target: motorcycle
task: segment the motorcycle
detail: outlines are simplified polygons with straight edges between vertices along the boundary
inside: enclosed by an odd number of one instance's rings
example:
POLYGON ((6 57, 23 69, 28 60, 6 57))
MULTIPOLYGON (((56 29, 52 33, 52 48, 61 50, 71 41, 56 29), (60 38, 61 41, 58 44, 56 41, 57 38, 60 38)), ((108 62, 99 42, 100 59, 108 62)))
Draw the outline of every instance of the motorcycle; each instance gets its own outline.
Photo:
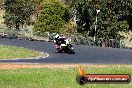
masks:
POLYGON ((75 54, 74 48, 73 47, 71 43, 68 39, 64 39, 66 40, 62 42, 61 40, 60 42, 60 46, 57 46, 56 44, 56 48, 60 48, 58 50, 60 51, 58 53, 64 52, 70 54, 75 54))

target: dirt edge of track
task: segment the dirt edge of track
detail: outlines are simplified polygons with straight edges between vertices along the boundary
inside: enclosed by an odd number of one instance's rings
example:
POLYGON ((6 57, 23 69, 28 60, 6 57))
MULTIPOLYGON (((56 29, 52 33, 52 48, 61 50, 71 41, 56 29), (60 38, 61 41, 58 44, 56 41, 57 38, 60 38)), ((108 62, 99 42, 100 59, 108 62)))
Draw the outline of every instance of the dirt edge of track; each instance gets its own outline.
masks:
POLYGON ((86 67, 91 67, 100 68, 104 67, 104 68, 112 66, 120 67, 124 66, 127 67, 131 67, 132 69, 132 65, 122 64, 32 64, 28 63, 30 64, 16 63, 1 63, 0 65, 0 69, 14 69, 29 68, 48 68, 53 69, 60 68, 58 69, 69 68, 78 68, 79 66, 86 67))

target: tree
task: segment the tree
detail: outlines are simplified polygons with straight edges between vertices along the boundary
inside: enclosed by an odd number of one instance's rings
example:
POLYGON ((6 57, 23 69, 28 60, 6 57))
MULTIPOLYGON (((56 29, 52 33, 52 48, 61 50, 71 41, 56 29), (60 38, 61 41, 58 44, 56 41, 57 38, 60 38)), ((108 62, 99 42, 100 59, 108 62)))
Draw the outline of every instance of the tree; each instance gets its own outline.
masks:
POLYGON ((5 0, 0 0, 0 9, 3 9, 4 7, 4 3, 3 5, 4 1, 5 0))
POLYGON ((35 19, 34 20, 36 21, 38 17, 38 15, 42 7, 41 4, 43 1, 44 0, 32 0, 31 4, 32 2, 34 6, 34 11, 32 15, 32 17, 33 15, 35 19))
POLYGON ((97 37, 102 37, 108 39, 108 38, 112 38, 116 39, 120 38, 119 31, 126 31, 128 30, 128 26, 129 24, 129 29, 131 29, 132 24, 131 20, 132 16, 131 14, 132 10, 132 0, 71 0, 70 4, 71 12, 75 11, 74 12, 77 17, 77 21, 76 22, 78 27, 77 28, 78 32, 82 32, 83 33, 85 31, 89 32, 89 36, 94 36, 96 33, 97 37), (97 10, 101 10, 101 11, 98 15, 96 11, 97 10), (96 22, 96 18, 98 18, 98 20, 96 24, 96 22), (95 24, 96 26, 97 27, 95 32, 95 24))
POLYGON ((5 7, 5 14, 4 19, 5 17, 5 23, 8 27, 12 28, 15 27, 18 31, 20 29, 20 25, 25 25, 23 24, 29 23, 31 14, 33 13, 34 9, 34 7, 32 3, 31 4, 31 0, 6 0, 4 1, 5 7))
POLYGON ((114 9, 116 13, 117 15, 118 13, 117 17, 118 15, 118 21, 125 21, 123 20, 127 21, 128 25, 129 25, 129 29, 132 30, 132 0, 123 0, 119 1, 121 0, 117 0, 114 2, 113 0, 114 4, 114 9))
POLYGON ((4 2, 4 0, 0 0, 0 4, 4 2))
MULTIPOLYGON (((119 20, 121 19, 123 18, 121 17, 128 16, 129 12, 128 8, 130 8, 129 4, 131 3, 129 1, 131 0, 104 0, 99 2, 100 6, 100 7, 104 7, 99 9, 101 9, 101 12, 98 17, 99 17, 98 20, 98 37, 102 37, 106 39, 112 38, 116 39, 120 39, 121 36, 119 35, 119 31, 127 31, 128 29, 128 25, 127 21, 123 20, 119 20)), ((128 17, 124 17, 126 18, 128 17)))
POLYGON ((69 12, 66 6, 62 3, 56 0, 46 0, 48 1, 44 1, 41 6, 42 6, 42 9, 39 14, 38 19, 35 24, 34 27, 33 31, 38 35, 41 35, 39 34, 40 32, 42 36, 43 34, 43 33, 48 31, 49 32, 57 32, 59 33, 61 28, 62 28, 64 24, 66 24, 69 20, 69 12))
POLYGON ((72 8, 71 9, 73 13, 74 11, 73 16, 76 16, 77 30, 77 31, 81 33, 90 31, 90 23, 91 19, 90 12, 88 5, 88 1, 86 0, 75 0, 77 1, 73 0, 71 2, 70 8, 71 6, 72 8))

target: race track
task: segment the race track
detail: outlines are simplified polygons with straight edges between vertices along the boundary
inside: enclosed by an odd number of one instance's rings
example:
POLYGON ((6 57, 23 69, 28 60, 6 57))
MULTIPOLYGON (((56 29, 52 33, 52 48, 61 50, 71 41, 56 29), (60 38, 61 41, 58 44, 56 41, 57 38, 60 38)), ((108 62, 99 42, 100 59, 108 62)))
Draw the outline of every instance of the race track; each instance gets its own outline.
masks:
POLYGON ((130 49, 123 49, 109 48, 105 48, 92 46, 78 45, 74 45, 74 47, 76 54, 59 53, 55 53, 55 49, 52 43, 50 42, 33 41, 25 40, 10 39, 4 38, 0 38, 0 45, 8 45, 20 47, 24 47, 30 49, 36 50, 42 52, 48 53, 49 55, 50 56, 46 58, 34 59, 27 59, 9 60, 0 60, 0 62, 9 62, 26 63, 46 63, 65 64, 83 64, 81 63, 87 64, 85 63, 92 64, 132 64, 132 50, 130 49))

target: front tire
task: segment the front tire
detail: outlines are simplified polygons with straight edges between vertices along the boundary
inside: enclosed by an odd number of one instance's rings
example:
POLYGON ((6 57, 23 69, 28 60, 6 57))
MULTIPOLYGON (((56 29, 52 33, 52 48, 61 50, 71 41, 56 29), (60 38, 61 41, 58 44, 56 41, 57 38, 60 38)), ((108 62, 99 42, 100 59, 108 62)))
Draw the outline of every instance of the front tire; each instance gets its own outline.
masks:
POLYGON ((75 54, 74 50, 71 44, 70 46, 69 44, 68 49, 68 53, 71 54, 75 54))

